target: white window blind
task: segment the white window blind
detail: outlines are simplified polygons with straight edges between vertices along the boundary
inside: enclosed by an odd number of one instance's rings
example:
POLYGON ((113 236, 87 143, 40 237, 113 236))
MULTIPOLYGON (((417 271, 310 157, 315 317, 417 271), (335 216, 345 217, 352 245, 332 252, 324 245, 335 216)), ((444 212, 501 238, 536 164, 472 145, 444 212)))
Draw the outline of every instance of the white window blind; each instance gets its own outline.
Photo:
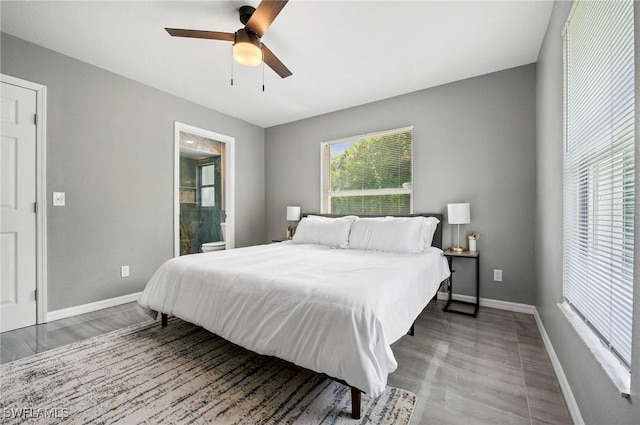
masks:
POLYGON ((578 1, 566 28, 564 36, 565 56, 564 94, 565 107, 564 204, 564 251, 563 290, 565 299, 618 358, 629 368, 631 361, 633 298, 634 204, 634 44, 633 23, 633 2, 629 0, 615 1, 578 1))
POLYGON ((403 128, 384 132, 353 137, 322 143, 322 198, 321 207, 323 213, 344 214, 411 214, 412 204, 412 128, 403 128))

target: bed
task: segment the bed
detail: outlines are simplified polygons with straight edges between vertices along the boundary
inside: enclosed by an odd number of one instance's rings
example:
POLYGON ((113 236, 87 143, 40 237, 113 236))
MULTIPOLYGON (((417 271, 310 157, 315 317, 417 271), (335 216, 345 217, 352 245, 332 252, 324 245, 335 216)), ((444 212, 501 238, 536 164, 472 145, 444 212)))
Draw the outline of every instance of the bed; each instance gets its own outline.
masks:
POLYGON ((138 304, 154 313, 160 313, 165 327, 167 315, 171 315, 200 326, 238 345, 263 355, 274 356, 330 377, 351 386, 353 418, 359 418, 361 391, 375 397, 384 392, 388 374, 396 370, 397 364, 390 346, 410 330, 419 314, 436 294, 441 282, 450 275, 448 264, 443 255, 441 226, 433 225, 443 218, 438 214, 420 214, 398 218, 370 218, 311 216, 303 218, 293 241, 178 257, 167 261, 154 274, 141 295, 138 304))

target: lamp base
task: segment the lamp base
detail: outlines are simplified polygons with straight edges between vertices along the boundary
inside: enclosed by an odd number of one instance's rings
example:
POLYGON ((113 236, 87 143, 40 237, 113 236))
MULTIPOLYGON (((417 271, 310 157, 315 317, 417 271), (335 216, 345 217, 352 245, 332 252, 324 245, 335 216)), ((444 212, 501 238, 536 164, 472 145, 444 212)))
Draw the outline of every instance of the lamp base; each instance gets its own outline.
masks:
POLYGON ((460 247, 449 247, 450 251, 455 252, 463 252, 464 250, 464 248, 460 247))

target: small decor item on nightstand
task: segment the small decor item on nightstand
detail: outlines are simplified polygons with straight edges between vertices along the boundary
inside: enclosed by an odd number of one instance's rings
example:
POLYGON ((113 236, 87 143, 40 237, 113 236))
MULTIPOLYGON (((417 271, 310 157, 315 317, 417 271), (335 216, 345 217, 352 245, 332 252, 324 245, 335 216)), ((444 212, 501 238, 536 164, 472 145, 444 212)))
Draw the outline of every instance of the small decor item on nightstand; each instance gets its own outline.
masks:
POLYGON ((476 242, 480 235, 478 232, 470 232, 468 236, 468 247, 469 251, 473 252, 477 251, 477 244, 476 242))
POLYGON ((301 211, 301 207, 295 206, 287 206, 286 215, 287 221, 291 222, 287 228, 287 240, 292 239, 295 233, 296 226, 295 222, 300 220, 301 211))
POLYGON ((460 246, 460 224, 466 224, 470 223, 470 203, 457 203, 455 204, 448 204, 448 224, 457 224, 457 246, 449 248, 454 252, 461 252, 465 250, 460 246))

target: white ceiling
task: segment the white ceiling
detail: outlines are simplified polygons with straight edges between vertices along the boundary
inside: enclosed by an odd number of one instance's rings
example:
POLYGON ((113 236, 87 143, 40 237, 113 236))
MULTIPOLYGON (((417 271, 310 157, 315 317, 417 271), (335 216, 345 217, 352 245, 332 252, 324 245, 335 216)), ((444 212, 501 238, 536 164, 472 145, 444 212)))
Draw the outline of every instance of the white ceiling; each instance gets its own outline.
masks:
POLYGON ((450 82, 535 62, 551 15, 553 1, 311 1, 291 0, 261 39, 294 74, 283 80, 267 67, 264 73, 266 91, 262 92, 262 67, 248 68, 235 64, 234 86, 230 86, 231 68, 231 42, 170 37, 163 28, 168 27, 233 32, 242 27, 236 10, 244 4, 258 5, 260 1, 111 1, 39 2, 2 0, 1 5, 1 27, 2 31, 265 128, 450 82))

